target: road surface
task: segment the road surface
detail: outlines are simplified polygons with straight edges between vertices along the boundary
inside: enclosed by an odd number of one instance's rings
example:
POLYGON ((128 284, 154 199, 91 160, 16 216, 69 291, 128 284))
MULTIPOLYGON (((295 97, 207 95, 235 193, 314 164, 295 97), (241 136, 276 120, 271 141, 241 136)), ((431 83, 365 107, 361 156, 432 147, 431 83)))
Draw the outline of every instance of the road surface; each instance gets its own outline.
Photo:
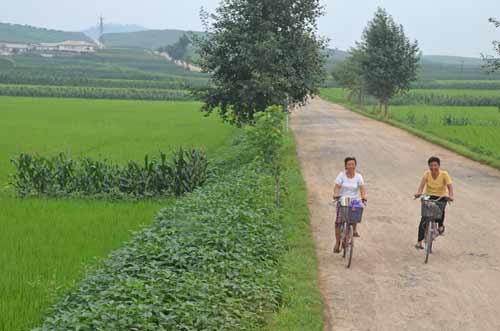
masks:
POLYGON ((326 305, 325 312, 326 330, 427 330, 500 330, 500 171, 482 165, 388 125, 369 119, 317 98, 292 115, 291 126, 296 136, 299 159, 308 190, 311 215, 311 226, 317 249, 321 291, 326 305), (330 203, 336 175, 343 169, 344 156, 356 156, 367 186, 369 201, 360 230, 361 237, 356 243, 352 269, 345 269, 341 256, 332 253, 334 239, 333 208, 330 203), (442 167, 449 171, 454 180, 456 202, 447 209, 447 235, 436 240, 434 252, 428 265, 424 265, 424 253, 415 249, 420 204, 411 199, 426 168, 426 161, 432 154, 442 158, 442 167))

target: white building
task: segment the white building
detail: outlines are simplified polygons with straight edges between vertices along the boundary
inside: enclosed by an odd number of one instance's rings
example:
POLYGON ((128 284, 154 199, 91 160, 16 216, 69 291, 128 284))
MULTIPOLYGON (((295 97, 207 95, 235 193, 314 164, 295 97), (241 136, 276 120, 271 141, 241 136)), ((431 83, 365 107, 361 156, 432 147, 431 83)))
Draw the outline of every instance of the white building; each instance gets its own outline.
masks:
POLYGON ((29 44, 20 43, 0 42, 0 53, 5 54, 3 55, 16 54, 20 54, 28 51, 34 48, 33 47, 33 46, 29 44))
POLYGON ((59 51, 75 52, 82 53, 91 53, 96 51, 97 46, 96 44, 83 41, 65 41, 57 44, 59 45, 57 45, 59 51))
POLYGON ((96 44, 83 41, 68 41, 63 41, 65 42, 55 43, 24 44, 20 43, 0 42, 0 55, 8 55, 19 54, 24 53, 30 51, 43 51, 54 52, 58 51, 62 52, 85 53, 91 53, 96 52, 98 47, 96 44))

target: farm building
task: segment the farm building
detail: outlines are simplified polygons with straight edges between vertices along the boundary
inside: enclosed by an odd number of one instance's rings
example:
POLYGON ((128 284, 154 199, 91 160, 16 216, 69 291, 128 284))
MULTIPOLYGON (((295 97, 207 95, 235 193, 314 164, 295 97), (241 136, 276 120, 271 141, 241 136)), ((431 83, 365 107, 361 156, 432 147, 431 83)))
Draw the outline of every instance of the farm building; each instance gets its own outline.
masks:
POLYGON ((85 53, 91 53, 95 52, 97 48, 96 44, 83 41, 75 41, 69 40, 64 42, 56 43, 46 43, 32 44, 14 43, 0 42, 0 55, 8 55, 19 54, 31 51, 60 51, 64 52, 85 53))
POLYGON ((58 43, 43 43, 35 45, 35 49, 41 51, 63 51, 67 52, 88 53, 95 52, 97 47, 95 44, 83 41, 66 41, 58 43))
POLYGON ((18 54, 26 52, 34 48, 33 47, 33 46, 29 44, 20 43, 0 42, 0 54, 7 55, 14 54, 18 54))

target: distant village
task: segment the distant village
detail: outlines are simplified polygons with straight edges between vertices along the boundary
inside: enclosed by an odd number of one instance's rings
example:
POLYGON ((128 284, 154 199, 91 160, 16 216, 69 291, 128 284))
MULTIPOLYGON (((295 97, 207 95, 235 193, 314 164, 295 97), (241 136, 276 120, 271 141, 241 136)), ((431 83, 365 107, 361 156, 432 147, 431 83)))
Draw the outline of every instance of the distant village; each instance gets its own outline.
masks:
MULTIPOLYGON (((57 43, 20 43, 4 42, 0 41, 0 55, 6 56, 26 53, 33 52, 66 52, 83 54, 84 53, 92 53, 96 52, 99 47, 97 44, 89 42, 83 41, 77 41, 70 40, 57 43)), ((52 56, 49 54, 41 54, 47 56, 52 56)))

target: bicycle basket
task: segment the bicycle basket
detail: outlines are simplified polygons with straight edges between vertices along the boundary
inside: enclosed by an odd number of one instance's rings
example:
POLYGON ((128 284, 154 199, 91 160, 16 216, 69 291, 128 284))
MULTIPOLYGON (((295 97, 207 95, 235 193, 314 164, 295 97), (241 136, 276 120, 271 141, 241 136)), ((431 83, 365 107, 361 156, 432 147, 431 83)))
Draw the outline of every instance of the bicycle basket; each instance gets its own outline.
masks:
POLYGON ((428 200, 422 200, 422 206, 421 211, 422 217, 435 219, 439 219, 442 218, 443 214, 443 210, 442 209, 436 201, 428 200))
POLYGON ((364 209, 365 208, 359 207, 348 207, 342 206, 342 216, 344 220, 345 221, 351 223, 359 223, 362 221, 362 217, 364 209))

